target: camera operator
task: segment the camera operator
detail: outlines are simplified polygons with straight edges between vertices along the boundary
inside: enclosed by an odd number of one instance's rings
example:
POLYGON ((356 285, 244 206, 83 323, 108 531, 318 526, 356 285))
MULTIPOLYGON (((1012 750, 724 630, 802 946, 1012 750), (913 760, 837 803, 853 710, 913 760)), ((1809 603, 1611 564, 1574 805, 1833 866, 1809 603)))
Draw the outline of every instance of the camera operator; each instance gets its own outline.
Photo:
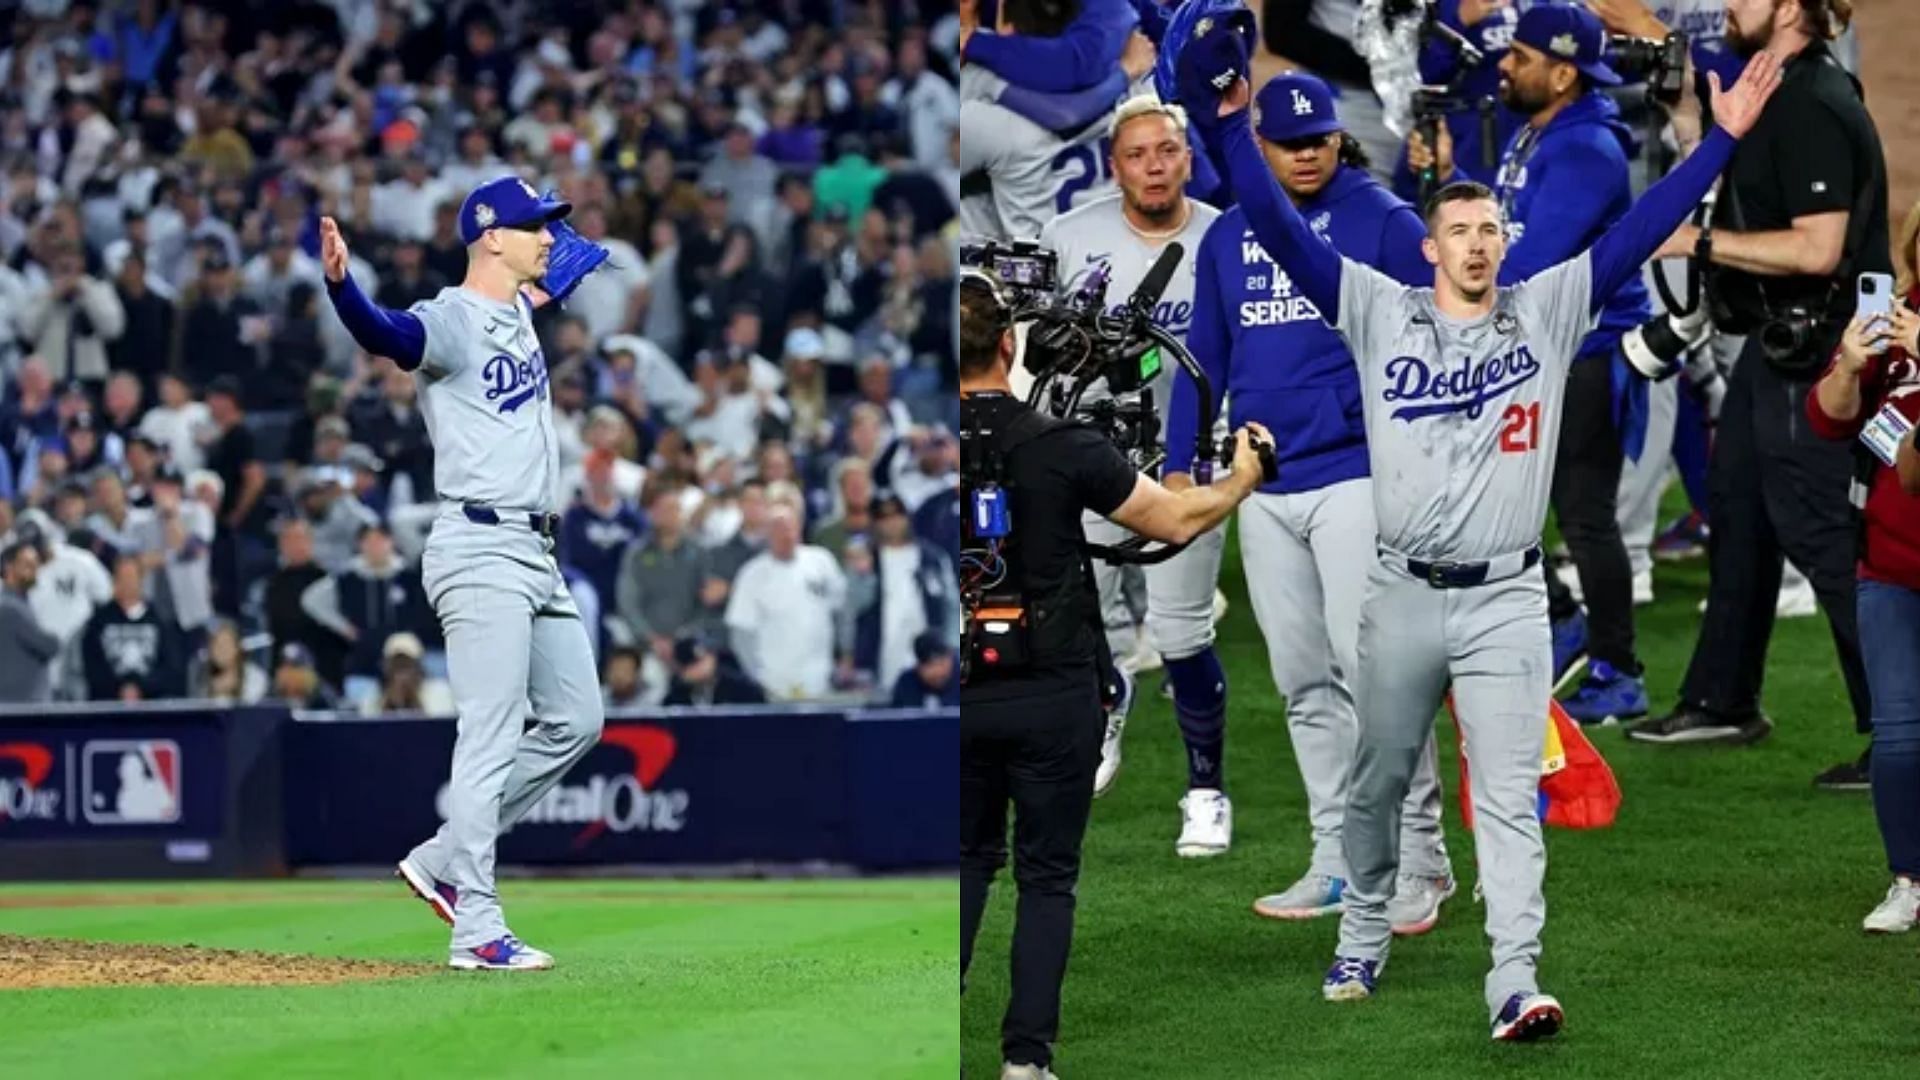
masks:
MULTIPOLYGON (((1715 326, 1724 333, 1748 335, 1731 375, 1710 464, 1711 581, 1706 615, 1675 710, 1629 729, 1629 738, 1656 744, 1707 742, 1744 744, 1763 738, 1772 728, 1758 704, 1784 554, 1807 572, 1831 627, 1859 733, 1867 733, 1871 713, 1855 614, 1855 515, 1848 498, 1856 461, 1852 447, 1822 439, 1798 412, 1853 312, 1856 275, 1889 270, 1886 172, 1880 142, 1856 83, 1833 58, 1827 44, 1850 20, 1852 0, 1727 0, 1726 39, 1742 57, 1767 50, 1785 58, 1783 84, 1733 158, 1708 228, 1684 226, 1662 247, 1661 255, 1688 253, 1708 270, 1708 293, 1715 326)), ((1865 761, 1838 766, 1815 780, 1823 786, 1864 783, 1865 761)))
POLYGON ((1152 539, 1184 544, 1216 526, 1261 482, 1262 468, 1253 440, 1268 441, 1265 430, 1251 424, 1236 436, 1232 474, 1215 485, 1172 492, 1132 469, 1124 456, 1089 426, 1045 419, 1010 394, 1009 375, 1016 347, 1008 309, 992 277, 969 272, 960 290, 961 423, 998 451, 1011 531, 1004 552, 1005 585, 1024 596, 1029 614, 1025 665, 1015 672, 974 663, 962 688, 961 766, 962 984, 992 879, 1006 860, 1008 802, 1015 807, 1014 876, 1018 889, 1011 998, 1002 1029, 1006 1076, 1046 1077, 1059 1025, 1060 989, 1070 948, 1081 843, 1089 815, 1102 735, 1101 673, 1108 663, 1081 528, 1081 513, 1088 508, 1152 539))
MULTIPOLYGON (((1510 233, 1510 258, 1532 266, 1552 265, 1589 246, 1633 204, 1627 153, 1634 139, 1605 89, 1622 81, 1604 60, 1606 36, 1598 19, 1580 7, 1531 8, 1518 22, 1511 48, 1500 62, 1502 102, 1527 119, 1503 155, 1496 185, 1510 233)), ((1593 661, 1577 693, 1564 704, 1569 715, 1585 723, 1638 718, 1647 712, 1647 700, 1634 645, 1631 568, 1614 509, 1624 457, 1638 457, 1645 435, 1647 383, 1627 376, 1619 339, 1652 317, 1646 286, 1637 274, 1605 301, 1598 328, 1583 341, 1570 373, 1552 485, 1552 505, 1576 566, 1590 611, 1586 650, 1593 661)), ((1546 572, 1555 640, 1556 679, 1578 651, 1581 612, 1550 567, 1546 572)), ((1452 171, 1446 128, 1440 129, 1438 173, 1444 183, 1452 171)), ((1424 166, 1430 155, 1416 133, 1408 151, 1416 169, 1424 166)))
MULTIPOLYGON (((1435 0, 1431 18, 1459 34, 1480 52, 1480 64, 1464 70, 1459 50, 1444 36, 1424 34, 1417 63, 1422 86, 1452 88, 1455 104, 1440 120, 1451 139, 1457 179, 1471 179, 1491 186, 1495 181, 1499 153, 1520 125, 1522 117, 1497 99, 1501 76, 1498 64, 1510 47, 1520 10, 1509 0, 1435 0), (1486 137, 1489 126, 1492 136, 1490 144, 1486 137)), ((1392 177, 1392 191, 1404 199, 1416 200, 1419 194, 1419 173, 1409 162, 1407 149, 1403 146, 1392 177)))

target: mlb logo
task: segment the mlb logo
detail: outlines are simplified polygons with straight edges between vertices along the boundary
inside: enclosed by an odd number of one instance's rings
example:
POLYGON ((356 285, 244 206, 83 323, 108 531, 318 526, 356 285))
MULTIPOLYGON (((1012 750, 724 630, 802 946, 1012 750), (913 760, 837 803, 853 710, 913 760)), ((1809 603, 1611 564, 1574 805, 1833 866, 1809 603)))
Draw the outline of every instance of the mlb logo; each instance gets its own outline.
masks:
POLYGON ((179 821, 181 804, 181 756, 178 744, 171 740, 95 740, 85 743, 82 750, 82 807, 88 823, 107 825, 142 824, 170 824, 179 821))

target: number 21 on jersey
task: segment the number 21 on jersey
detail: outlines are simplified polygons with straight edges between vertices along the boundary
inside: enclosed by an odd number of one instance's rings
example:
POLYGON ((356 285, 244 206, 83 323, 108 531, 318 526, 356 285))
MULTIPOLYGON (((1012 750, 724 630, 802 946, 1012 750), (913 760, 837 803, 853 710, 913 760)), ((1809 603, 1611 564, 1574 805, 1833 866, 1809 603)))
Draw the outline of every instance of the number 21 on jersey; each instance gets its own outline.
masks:
POLYGON ((1505 453, 1526 453, 1538 448, 1539 442, 1541 403, 1537 401, 1526 404, 1511 404, 1502 413, 1498 448, 1505 453))
POLYGON ((1051 164, 1051 173, 1063 175, 1055 196, 1055 213, 1064 213, 1073 208, 1075 196, 1112 179, 1111 164, 1111 139, 1102 137, 1096 145, 1076 145, 1068 147, 1055 156, 1051 164))

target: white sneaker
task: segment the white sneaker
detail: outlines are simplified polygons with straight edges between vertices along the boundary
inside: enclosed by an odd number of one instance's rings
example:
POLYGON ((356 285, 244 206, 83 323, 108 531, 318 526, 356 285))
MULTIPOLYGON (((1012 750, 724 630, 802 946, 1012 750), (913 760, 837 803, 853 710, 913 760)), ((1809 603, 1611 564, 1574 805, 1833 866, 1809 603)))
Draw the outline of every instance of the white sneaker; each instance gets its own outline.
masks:
POLYGON ((1632 584, 1632 602, 1634 606, 1644 606, 1654 603, 1653 579, 1651 569, 1633 575, 1632 584))
POLYGON ((1863 929, 1869 933, 1887 934, 1908 932, 1920 921, 1920 882, 1902 876, 1896 878, 1885 898, 1863 921, 1863 929))
POLYGON ((1400 936, 1417 936, 1428 932, 1436 925, 1442 903, 1454 894, 1457 885, 1451 875, 1441 878, 1402 874, 1397 877, 1395 895, 1387 901, 1386 910, 1393 933, 1400 936))
POLYGON ((1222 590, 1216 588, 1213 595, 1211 614, 1213 622, 1217 624, 1224 620, 1229 610, 1229 602, 1222 590))
POLYGON ((1101 748, 1101 758, 1097 768, 1093 795, 1097 798, 1105 794, 1115 781, 1122 762, 1122 737, 1127 717, 1135 695, 1135 683, 1123 668, 1120 672, 1121 692, 1119 700, 1107 716, 1107 722, 1101 748))
POLYGON ((1799 580, 1783 581, 1776 603, 1776 619, 1789 619, 1809 617, 1818 614, 1818 602, 1812 586, 1805 578, 1795 575, 1799 580))
POLYGON ((1009 1062, 1002 1065, 1001 1080, 1058 1080, 1058 1076, 1047 1067, 1028 1064, 1014 1064, 1009 1062))
POLYGON ((1308 873, 1282 892, 1260 897, 1253 904, 1254 912, 1262 917, 1284 920, 1303 920, 1343 911, 1344 879, 1323 874, 1308 873))
POLYGON ((1120 658, 1116 666, 1128 674, 1137 674, 1158 669, 1163 666, 1162 658, 1152 645, 1147 634, 1142 630, 1136 635, 1136 646, 1127 656, 1120 658))
POLYGON ((1191 789, 1180 801, 1183 817, 1183 826, 1176 844, 1176 855, 1191 858, 1215 856, 1226 852, 1230 847, 1232 827, 1232 809, 1230 799, 1217 789, 1191 789))

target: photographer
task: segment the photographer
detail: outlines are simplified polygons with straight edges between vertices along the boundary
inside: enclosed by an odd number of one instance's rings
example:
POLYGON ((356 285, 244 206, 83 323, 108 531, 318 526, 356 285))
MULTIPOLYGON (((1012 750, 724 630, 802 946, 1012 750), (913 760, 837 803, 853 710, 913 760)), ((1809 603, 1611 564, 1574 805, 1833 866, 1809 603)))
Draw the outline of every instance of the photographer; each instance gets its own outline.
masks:
MULTIPOLYGON (((1634 644, 1631 568, 1614 509, 1624 457, 1638 457, 1644 441, 1647 383, 1629 377, 1620 350, 1621 335, 1648 321, 1652 313, 1645 285, 1637 274, 1605 301, 1598 328, 1583 341, 1570 373, 1552 484, 1552 505, 1576 566, 1592 618, 1583 633, 1579 608, 1551 568, 1546 569, 1555 644, 1555 677, 1578 653, 1583 635, 1592 663, 1576 694, 1564 704, 1569 715, 1585 723, 1638 718, 1647 712, 1647 699, 1634 644)), ((1502 102, 1526 119, 1502 157, 1496 188, 1509 226, 1511 260, 1533 266, 1552 265, 1587 247, 1623 216, 1633 201, 1627 160, 1633 137, 1605 89, 1622 81, 1604 60, 1605 33, 1596 17, 1580 7, 1543 7, 1530 10, 1519 19, 1510 50, 1499 62, 1502 102)), ((1448 135, 1441 128, 1436 169, 1442 183, 1453 178, 1448 135)), ((1432 158, 1416 133, 1410 143, 1409 158, 1418 169, 1432 158)))
MULTIPOLYGON (((1852 314, 1857 274, 1889 270, 1887 184, 1880 141, 1855 84, 1825 44, 1847 25, 1851 0, 1729 0, 1725 39, 1743 57, 1766 50, 1784 58, 1783 84, 1733 158, 1708 228, 1682 226, 1658 254, 1689 254, 1708 270, 1708 295, 1716 329, 1747 336, 1722 405, 1710 469, 1711 579, 1707 610, 1675 710, 1629 729, 1629 738, 1648 743, 1752 743, 1772 730, 1758 703, 1784 554, 1808 574, 1830 624, 1859 733, 1869 732, 1871 710, 1856 620, 1854 567, 1856 518, 1848 497, 1857 458, 1851 446, 1819 437, 1800 412, 1852 314)), ((1865 756, 1816 777, 1822 787, 1865 787, 1865 756)))
MULTIPOLYGON (((1263 471, 1252 440, 1268 436, 1253 424, 1237 435, 1232 475, 1218 484, 1174 493, 1132 470, 1124 456, 1090 427, 1041 418, 1012 395, 1009 378, 1016 345, 1009 310, 992 278, 969 272, 960 289, 960 360, 963 427, 992 444, 984 449, 999 456, 1011 530, 1004 551, 1003 588, 1016 590, 1027 603, 1026 664, 1018 671, 982 670, 1002 658, 982 653, 963 685, 961 751, 962 975, 964 979, 992 879, 1007 859, 1007 804, 1017 807, 1014 873, 1019 893, 1011 999, 1002 1031, 1007 1076, 1039 1077, 1047 1074, 1059 1025, 1060 988, 1070 947, 1080 847, 1087 822, 1103 727, 1101 702, 1102 636, 1080 524, 1082 510, 1092 509, 1148 538, 1186 543, 1220 523, 1259 483, 1263 471)), ((965 476, 963 487, 981 491, 975 477, 965 476)))

